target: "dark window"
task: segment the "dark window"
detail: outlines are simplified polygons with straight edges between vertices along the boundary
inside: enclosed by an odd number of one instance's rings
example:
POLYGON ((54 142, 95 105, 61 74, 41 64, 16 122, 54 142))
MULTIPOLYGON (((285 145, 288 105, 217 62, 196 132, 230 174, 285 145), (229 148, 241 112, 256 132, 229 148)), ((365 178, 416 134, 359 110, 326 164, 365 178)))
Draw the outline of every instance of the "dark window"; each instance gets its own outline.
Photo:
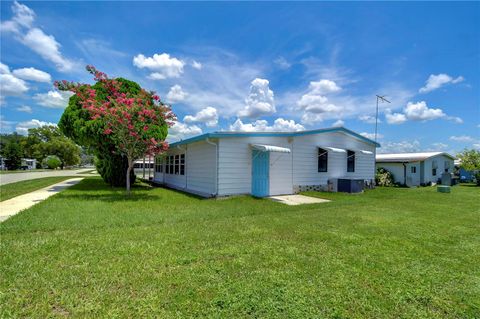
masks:
POLYGON ((175 155, 175 169, 174 174, 178 175, 179 173, 179 169, 180 157, 179 155, 175 155))
POLYGON ((416 168, 417 167, 413 166, 411 168, 411 173, 415 174, 416 172, 416 168))
POLYGON ((169 172, 167 173, 172 174, 173 174, 174 170, 174 156, 169 156, 169 172))
POLYGON ((432 175, 435 176, 436 176, 437 172, 437 169, 436 168, 432 168, 432 175))
POLYGON ((347 150, 347 172, 355 172, 355 152, 353 151, 347 150))
POLYGON ((438 166, 436 161, 434 159, 432 162, 432 176, 436 176, 437 174, 437 170, 438 166))
POLYGON ((180 175, 184 175, 185 173, 185 154, 181 154, 180 157, 180 175))
POLYGON ((163 158, 159 157, 158 157, 156 158, 155 159, 155 172, 162 173, 163 171, 163 158))
POLYGON ((325 150, 321 148, 319 148, 318 151, 318 172, 327 172, 328 170, 328 151, 325 150))

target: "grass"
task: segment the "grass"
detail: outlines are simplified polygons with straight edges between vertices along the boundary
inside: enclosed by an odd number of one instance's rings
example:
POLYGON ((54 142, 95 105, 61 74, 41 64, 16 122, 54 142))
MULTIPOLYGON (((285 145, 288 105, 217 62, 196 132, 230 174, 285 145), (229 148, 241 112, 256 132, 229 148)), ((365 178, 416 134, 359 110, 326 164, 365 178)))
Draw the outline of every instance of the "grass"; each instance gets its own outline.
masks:
POLYGON ((1 251, 0 258, 0 317, 149 317, 182 318, 188 317, 265 318, 480 318, 480 226, 479 187, 455 186, 450 194, 437 193, 435 188, 399 189, 380 188, 361 195, 314 193, 307 194, 332 199, 329 203, 288 207, 269 200, 241 196, 222 200, 204 200, 175 191, 143 185, 135 187, 132 198, 125 198, 123 189, 110 189, 97 178, 88 178, 71 188, 0 224, 1 251))
POLYGON ((51 171, 48 169, 33 169, 29 170, 0 170, 0 175, 9 174, 25 173, 40 172, 51 171))
POLYGON ((58 177, 49 177, 30 180, 17 182, 4 185, 0 186, 0 202, 4 201, 17 196, 31 192, 68 179, 73 178, 70 176, 60 176, 58 177))

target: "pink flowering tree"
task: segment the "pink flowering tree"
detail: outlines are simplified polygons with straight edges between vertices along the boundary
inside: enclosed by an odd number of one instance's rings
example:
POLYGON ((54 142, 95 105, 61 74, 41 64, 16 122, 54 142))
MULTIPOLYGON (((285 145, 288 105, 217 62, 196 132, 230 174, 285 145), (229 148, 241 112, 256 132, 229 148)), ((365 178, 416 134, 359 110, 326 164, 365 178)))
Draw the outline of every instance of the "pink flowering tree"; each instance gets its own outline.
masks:
POLYGON ((130 194, 130 175, 135 161, 148 155, 154 156, 167 150, 169 145, 165 140, 167 133, 168 127, 172 126, 176 118, 169 106, 163 104, 155 93, 141 89, 136 95, 130 95, 120 92, 121 83, 108 77, 105 73, 98 71, 92 66, 86 66, 87 71, 94 75, 96 82, 102 82, 106 90, 106 97, 97 98, 97 91, 89 85, 65 81, 57 81, 53 84, 60 90, 67 90, 72 92, 78 97, 83 108, 89 112, 92 121, 98 121, 105 137, 114 147, 113 151, 127 158, 128 164, 126 175, 126 186, 127 194, 130 194))

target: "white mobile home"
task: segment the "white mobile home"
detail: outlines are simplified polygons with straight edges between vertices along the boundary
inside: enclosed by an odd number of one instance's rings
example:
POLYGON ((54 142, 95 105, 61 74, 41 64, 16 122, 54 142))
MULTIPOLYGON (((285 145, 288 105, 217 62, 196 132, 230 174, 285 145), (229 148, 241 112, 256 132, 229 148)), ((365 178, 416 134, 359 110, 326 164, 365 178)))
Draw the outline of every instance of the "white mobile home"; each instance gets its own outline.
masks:
POLYGON ((414 186, 425 185, 438 182, 444 172, 452 173, 454 168, 454 157, 445 152, 425 152, 421 153, 409 153, 387 154, 376 154, 376 167, 379 168, 381 167, 386 169, 392 173, 396 182, 409 186, 409 187, 414 186))
POLYGON ((326 189, 330 185, 334 189, 336 179, 360 180, 369 185, 373 185, 375 166, 375 149, 378 144, 354 132, 344 128, 332 128, 308 131, 292 132, 220 132, 208 133, 171 144, 166 154, 156 157, 154 182, 207 197, 224 196, 240 194, 250 194, 260 197, 293 193, 311 189, 326 189))

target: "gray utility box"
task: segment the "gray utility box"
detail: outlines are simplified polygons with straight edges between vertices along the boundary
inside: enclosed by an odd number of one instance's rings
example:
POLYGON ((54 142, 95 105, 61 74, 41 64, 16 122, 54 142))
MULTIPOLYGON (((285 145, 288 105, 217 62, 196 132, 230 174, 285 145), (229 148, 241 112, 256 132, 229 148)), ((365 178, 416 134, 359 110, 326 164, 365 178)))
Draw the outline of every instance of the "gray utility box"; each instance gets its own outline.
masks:
POLYGON ((363 191, 364 185, 364 180, 362 179, 338 179, 337 191, 339 192, 354 193, 359 193, 363 191))
POLYGON ((441 176, 441 185, 452 186, 453 184, 453 175, 452 173, 444 172, 441 176))

